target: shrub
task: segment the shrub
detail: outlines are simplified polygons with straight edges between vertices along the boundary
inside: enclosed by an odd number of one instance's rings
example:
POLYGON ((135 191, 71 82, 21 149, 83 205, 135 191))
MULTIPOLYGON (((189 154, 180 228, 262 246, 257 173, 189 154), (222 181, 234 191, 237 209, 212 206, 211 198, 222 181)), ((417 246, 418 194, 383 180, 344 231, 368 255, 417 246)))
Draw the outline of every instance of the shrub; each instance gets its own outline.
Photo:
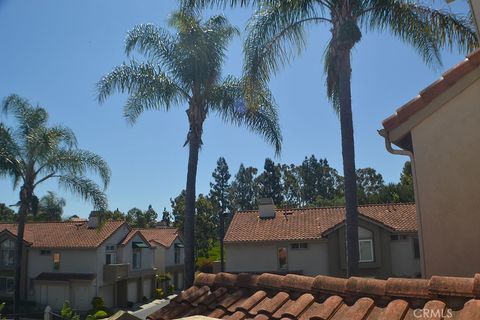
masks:
POLYGON ((127 307, 129 308, 133 308, 134 303, 132 301, 128 301, 127 303, 127 307))
POLYGON ((93 316, 96 318, 94 319, 101 319, 106 318, 108 317, 108 313, 107 312, 103 310, 101 310, 97 311, 93 316))
POLYGON ((199 271, 207 273, 213 273, 213 265, 212 261, 208 259, 205 259, 200 262, 199 263, 199 271))
POLYGON ((164 293, 163 289, 159 288, 158 287, 155 291, 156 297, 158 299, 162 299, 164 297, 164 293))
POLYGON ((173 294, 175 290, 175 286, 172 284, 171 283, 168 287, 168 293, 169 295, 173 294))
POLYGON ((148 298, 145 296, 143 296, 142 299, 142 301, 144 304, 148 302, 148 298))
POLYGON ((170 281, 172 279, 172 275, 169 273, 161 273, 156 276, 156 278, 159 282, 170 281))
POLYGON ((63 319, 71 320, 74 315, 74 313, 71 307, 70 301, 66 300, 63 305, 60 314, 63 319))
POLYGON ((96 296, 97 297, 93 297, 92 302, 91 300, 92 309, 96 311, 102 310, 106 307, 105 306, 103 298, 96 296))

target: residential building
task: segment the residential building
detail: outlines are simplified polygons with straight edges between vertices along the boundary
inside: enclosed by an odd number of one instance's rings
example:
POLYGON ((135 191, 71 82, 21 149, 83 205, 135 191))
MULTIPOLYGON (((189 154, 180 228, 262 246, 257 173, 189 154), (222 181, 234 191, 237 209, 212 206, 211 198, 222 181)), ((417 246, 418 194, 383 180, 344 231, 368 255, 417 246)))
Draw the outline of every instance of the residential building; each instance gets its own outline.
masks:
POLYGON ((413 279, 391 278, 387 280, 353 277, 346 279, 320 275, 315 277, 311 277, 291 274, 287 275, 265 274, 260 275, 219 273, 220 274, 200 274, 196 277, 194 285, 171 300, 168 305, 148 316, 148 320, 160 320, 183 319, 194 316, 203 316, 216 319, 247 319, 270 320, 286 319, 295 320, 377 320, 438 319, 467 320, 480 319, 480 273, 471 278, 462 278, 434 276, 429 279, 413 279))
MULTIPOLYGON (((345 227, 345 212, 344 207, 288 209, 275 209, 273 204, 260 204, 258 211, 239 212, 235 214, 225 236, 226 260, 226 268, 227 272, 274 273, 294 273, 310 275, 346 276, 345 227)), ((383 204, 358 206, 359 221, 360 275, 381 278, 386 278, 391 276, 420 277, 420 267, 415 208, 415 204, 383 204)))
POLYGON ((179 231, 178 228, 161 227, 156 228, 142 229, 137 229, 155 250, 154 255, 154 265, 156 268, 158 274, 167 273, 172 275, 172 279, 170 283, 173 284, 176 290, 183 289, 184 279, 184 246, 183 241, 179 235, 179 231))
MULTIPOLYGON (((101 296, 107 306, 126 306, 128 302, 140 302, 143 296, 150 298, 153 292, 156 269, 154 265, 154 249, 139 231, 134 231, 123 221, 110 221, 100 222, 96 212, 92 212, 87 222, 78 221, 56 222, 31 222, 25 224, 25 251, 22 259, 23 267, 21 292, 22 298, 51 306, 58 310, 67 299, 75 310, 87 310, 91 308, 91 301, 94 296, 101 296)), ((0 228, 0 246, 1 250, 0 287, 1 294, 5 297, 13 295, 14 263, 14 247, 18 225, 11 223, 1 223, 0 228)))
POLYGON ((397 110, 395 114, 384 121, 381 133, 385 137, 387 150, 393 153, 409 156, 411 160, 416 198, 421 256, 421 268, 424 276, 443 275, 472 277, 478 271, 480 263, 480 251, 474 249, 480 242, 480 199, 478 195, 480 188, 480 168, 478 161, 480 154, 480 51, 476 51, 468 56, 465 60, 442 75, 440 79, 425 89, 415 98, 397 110), (396 145, 397 149, 392 148, 391 143, 396 145))

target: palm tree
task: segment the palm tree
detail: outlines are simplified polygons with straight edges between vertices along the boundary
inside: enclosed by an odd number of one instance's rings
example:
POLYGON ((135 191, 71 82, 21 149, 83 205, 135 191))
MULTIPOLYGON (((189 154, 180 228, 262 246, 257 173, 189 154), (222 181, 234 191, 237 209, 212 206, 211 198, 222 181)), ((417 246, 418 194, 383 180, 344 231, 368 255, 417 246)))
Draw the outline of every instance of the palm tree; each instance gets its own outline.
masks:
POLYGON ((54 192, 48 191, 46 195, 41 198, 39 202, 39 211, 38 220, 47 221, 61 221, 61 217, 63 213, 63 208, 65 207, 66 203, 65 199, 57 196, 54 192))
POLYGON ((38 209, 38 199, 35 195, 35 187, 48 180, 56 179, 61 187, 92 202, 95 208, 102 209, 107 207, 107 199, 101 188, 93 181, 84 176, 88 172, 97 172, 103 183, 105 189, 108 184, 110 177, 110 171, 105 161, 97 155, 77 148, 77 142, 74 133, 68 128, 61 126, 47 126, 48 114, 46 110, 38 106, 34 107, 27 100, 16 95, 10 95, 3 102, 3 110, 5 114, 11 115, 15 118, 17 126, 13 128, 9 127, 4 123, 0 123, 0 177, 11 177, 15 189, 20 186, 19 199, 18 230, 16 242, 15 275, 14 312, 18 314, 20 302, 20 281, 25 221, 28 214, 36 216, 38 209))
POLYGON ((353 47, 362 39, 362 30, 388 31, 393 35, 416 49, 427 64, 441 63, 440 54, 441 49, 446 47, 451 49, 456 46, 465 51, 473 50, 478 43, 471 19, 453 14, 449 11, 438 10, 411 0, 262 0, 184 0, 183 5, 190 6, 221 5, 244 6, 255 4, 259 5, 258 10, 251 19, 248 26, 249 34, 244 44, 245 58, 244 70, 247 81, 247 89, 267 83, 272 75, 290 62, 291 58, 302 51, 306 44, 306 26, 324 24, 330 28, 331 34, 324 58, 327 94, 335 111, 340 117, 346 210, 347 277, 358 273, 358 232, 354 140, 351 95, 351 55, 353 47))
POLYGON ((175 29, 175 34, 170 34, 165 30, 150 24, 137 26, 128 32, 126 40, 126 53, 130 54, 135 48, 147 58, 147 62, 141 63, 134 61, 117 67, 98 82, 98 98, 101 103, 115 91, 128 92, 129 97, 124 107, 124 115, 130 123, 134 123, 138 116, 146 110, 160 110, 169 111, 172 106, 186 105, 189 128, 185 144, 189 146, 189 155, 186 188, 186 200, 184 234, 185 244, 185 286, 192 285, 194 278, 194 226, 196 177, 199 151, 202 145, 203 124, 209 114, 214 113, 226 122, 245 126, 254 132, 259 134, 279 152, 281 147, 281 137, 276 110, 276 106, 270 93, 262 86, 253 91, 259 102, 256 108, 249 108, 244 101, 244 81, 231 76, 223 78, 221 73, 228 42, 239 32, 221 15, 214 16, 203 22, 194 11, 181 10, 172 14, 169 20, 169 26, 175 29))

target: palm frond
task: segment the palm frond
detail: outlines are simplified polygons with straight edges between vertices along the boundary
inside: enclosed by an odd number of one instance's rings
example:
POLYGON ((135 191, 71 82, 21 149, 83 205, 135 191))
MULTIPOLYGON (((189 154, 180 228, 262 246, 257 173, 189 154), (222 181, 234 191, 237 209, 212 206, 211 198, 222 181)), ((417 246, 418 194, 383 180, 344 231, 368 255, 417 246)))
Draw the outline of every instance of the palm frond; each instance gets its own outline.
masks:
MULTIPOLYGON (((51 177, 56 177, 67 174, 71 176, 83 176, 89 173, 98 174, 102 181, 105 189, 110 182, 111 172, 105 160, 98 155, 89 151, 78 149, 61 149, 51 153, 49 158, 37 173, 43 172, 47 178, 46 180, 51 177)), ((43 182, 45 178, 40 178, 37 182, 37 184, 43 182)))
POLYGON ((117 67, 111 72, 101 79, 97 85, 98 100, 103 103, 106 98, 116 91, 123 92, 127 92, 137 97, 135 102, 143 102, 140 106, 136 103, 127 104, 124 113, 127 118, 130 122, 134 122, 140 113, 146 109, 157 109, 164 108, 168 110, 172 104, 174 105, 181 101, 188 99, 188 94, 175 82, 166 75, 160 68, 148 63, 139 63, 132 61, 129 65, 123 64, 117 67))
POLYGON ((19 124, 19 128, 23 134, 28 134, 32 130, 38 127, 43 126, 47 123, 48 119, 48 115, 46 111, 42 108, 38 107, 33 107, 29 102, 29 101, 15 94, 11 94, 5 98, 2 104, 2 109, 5 114, 12 114, 16 119, 19 124))
POLYGON ((229 76, 220 86, 214 88, 208 101, 209 108, 220 116, 223 121, 239 126, 244 126, 253 132, 258 134, 264 138, 266 142, 274 146, 277 155, 281 153, 282 138, 278 120, 277 107, 271 93, 265 88, 258 87, 254 94, 256 95, 256 99, 260 104, 252 108, 249 108, 244 98, 245 94, 245 85, 244 81, 229 76))
POLYGON ((137 50, 149 59, 158 63, 165 68, 169 70, 174 67, 174 56, 173 47, 175 39, 165 30, 152 24, 141 24, 134 27, 132 30, 128 31, 125 43, 125 50, 128 56, 133 50, 137 50))
POLYGON ((59 185, 70 192, 79 196, 86 201, 90 201, 94 205, 95 209, 101 210, 105 210, 108 208, 108 204, 106 196, 97 184, 91 180, 84 177, 72 175, 64 175, 59 178, 59 185))
POLYGON ((417 4, 410 1, 400 0, 369 0, 363 15, 360 18, 361 24, 371 29, 381 30, 389 30, 393 35, 398 37, 403 41, 413 46, 425 62, 430 65, 441 64, 440 49, 458 47, 461 51, 468 52, 478 46, 477 36, 469 19, 446 11, 435 9, 417 4))
POLYGON ((18 183, 18 179, 22 176, 23 161, 19 152, 20 148, 14 139, 10 128, 6 127, 3 123, 0 123, 0 176, 11 176, 14 182, 14 185, 18 183))
POLYGON ((263 6, 259 9, 251 19, 248 24, 249 33, 244 45, 245 60, 244 73, 252 88, 260 84, 268 83, 271 75, 275 74, 278 70, 288 64, 292 58, 302 52, 306 44, 305 28, 308 23, 315 23, 328 22, 329 20, 322 16, 321 6, 319 11, 317 1, 309 0, 293 0, 289 1, 278 1, 272 4, 263 6))

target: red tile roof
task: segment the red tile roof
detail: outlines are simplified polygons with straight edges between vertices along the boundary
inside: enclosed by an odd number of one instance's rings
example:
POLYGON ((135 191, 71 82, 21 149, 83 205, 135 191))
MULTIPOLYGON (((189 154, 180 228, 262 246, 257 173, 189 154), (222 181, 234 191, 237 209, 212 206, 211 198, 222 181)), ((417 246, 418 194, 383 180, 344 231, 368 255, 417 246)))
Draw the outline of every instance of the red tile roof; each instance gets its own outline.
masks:
POLYGON ((427 106, 433 100, 439 96, 468 74, 480 66, 480 48, 468 56, 465 60, 443 74, 442 78, 441 78, 420 92, 419 96, 416 97, 403 106, 396 110, 396 113, 383 121, 384 128, 388 131, 392 130, 404 123, 413 115, 427 106))
POLYGON ((197 315, 201 315, 215 318, 233 320, 254 319, 261 320, 278 319, 305 320, 309 319, 324 320, 363 320, 444 319, 438 315, 445 314, 445 319, 464 320, 480 319, 480 274, 476 274, 474 278, 434 277, 428 280, 393 278, 386 280, 353 277, 348 279, 336 278, 325 276, 309 277, 291 274, 284 276, 269 274, 256 275, 219 273, 215 275, 201 273, 197 277, 193 286, 181 293, 166 306, 146 318, 152 320, 168 320, 197 315))
MULTIPOLYGON (((64 222, 38 222, 26 223, 25 228, 25 233, 24 238, 26 242, 30 243, 31 247, 46 248, 95 248, 99 246, 106 240, 126 222, 122 221, 106 221, 102 227, 97 229, 93 228, 88 228, 87 222, 73 222, 68 221, 64 222)), ((7 230, 16 236, 17 234, 18 224, 14 223, 0 223, 0 232, 7 230)))
POLYGON ((178 232, 178 228, 158 227, 160 228, 138 229, 147 241, 156 243, 168 248, 172 245, 175 240, 179 236, 178 232))
MULTIPOLYGON (((290 240, 307 240, 320 239, 331 230, 344 222, 345 218, 345 207, 327 207, 321 208, 287 209, 289 210, 277 209, 275 218, 267 219, 260 219, 258 211, 253 211, 239 212, 235 214, 225 236, 225 242, 248 242, 267 241, 290 240)), ((396 232, 417 232, 415 204, 411 203, 406 204, 372 205, 359 206, 358 210, 361 217, 379 224, 396 232)))

